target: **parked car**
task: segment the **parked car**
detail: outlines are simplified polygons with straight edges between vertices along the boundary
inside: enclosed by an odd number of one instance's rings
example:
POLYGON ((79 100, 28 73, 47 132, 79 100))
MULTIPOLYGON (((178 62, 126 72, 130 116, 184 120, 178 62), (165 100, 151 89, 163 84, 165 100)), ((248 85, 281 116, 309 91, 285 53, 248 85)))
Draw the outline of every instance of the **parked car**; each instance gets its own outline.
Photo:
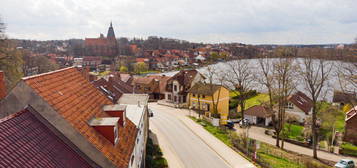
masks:
POLYGON ((229 128, 230 129, 234 129, 234 122, 230 120, 227 120, 227 124, 225 126, 229 128))
POLYGON ((228 119, 234 123, 239 123, 241 120, 242 119, 228 119))
POLYGON ((248 119, 244 119, 239 122, 239 125, 242 129, 242 127, 249 126, 249 120, 248 119))
POLYGON ((154 115, 153 111, 150 109, 148 110, 149 114, 149 117, 153 117, 154 115))
POLYGON ((336 166, 334 167, 339 168, 354 168, 355 166, 354 161, 350 159, 342 159, 334 165, 336 166))

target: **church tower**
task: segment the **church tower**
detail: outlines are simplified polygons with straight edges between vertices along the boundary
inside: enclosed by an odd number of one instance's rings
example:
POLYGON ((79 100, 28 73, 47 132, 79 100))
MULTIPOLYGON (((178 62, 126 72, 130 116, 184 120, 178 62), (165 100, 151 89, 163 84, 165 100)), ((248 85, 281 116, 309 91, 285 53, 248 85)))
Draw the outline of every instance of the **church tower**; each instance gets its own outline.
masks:
POLYGON ((107 38, 110 39, 117 39, 115 37, 114 30, 112 25, 112 21, 110 24, 109 30, 108 28, 107 38))

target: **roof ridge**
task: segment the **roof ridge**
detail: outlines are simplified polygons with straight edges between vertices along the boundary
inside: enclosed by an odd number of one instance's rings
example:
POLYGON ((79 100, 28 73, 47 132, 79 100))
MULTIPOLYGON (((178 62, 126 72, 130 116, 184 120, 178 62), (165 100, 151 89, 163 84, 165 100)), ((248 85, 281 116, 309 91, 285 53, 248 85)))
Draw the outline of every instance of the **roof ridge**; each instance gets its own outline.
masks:
POLYGON ((14 118, 26 112, 28 112, 27 107, 26 107, 20 111, 9 115, 5 117, 0 119, 0 123, 2 123, 14 118))
POLYGON ((70 67, 64 68, 48 72, 43 73, 30 76, 24 77, 23 76, 22 80, 26 80, 41 76, 47 75, 63 71, 74 68, 76 67, 72 66, 70 67))
POLYGON ((346 121, 347 121, 351 119, 352 118, 357 115, 357 112, 355 112, 355 113, 350 116, 351 117, 346 118, 345 122, 346 121))

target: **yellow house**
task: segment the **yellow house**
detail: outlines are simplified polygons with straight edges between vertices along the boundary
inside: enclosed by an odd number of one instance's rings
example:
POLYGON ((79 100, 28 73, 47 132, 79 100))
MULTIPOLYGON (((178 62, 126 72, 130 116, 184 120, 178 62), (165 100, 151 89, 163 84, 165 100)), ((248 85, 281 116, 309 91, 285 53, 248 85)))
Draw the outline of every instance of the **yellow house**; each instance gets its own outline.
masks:
POLYGON ((225 124, 227 123, 229 108, 229 90, 223 86, 217 85, 206 84, 199 82, 200 83, 196 83, 193 87, 188 90, 188 104, 192 109, 205 111, 204 112, 205 116, 210 117, 211 117, 211 115, 214 111, 214 105, 218 106, 217 107, 217 111, 220 115, 220 124, 225 124))

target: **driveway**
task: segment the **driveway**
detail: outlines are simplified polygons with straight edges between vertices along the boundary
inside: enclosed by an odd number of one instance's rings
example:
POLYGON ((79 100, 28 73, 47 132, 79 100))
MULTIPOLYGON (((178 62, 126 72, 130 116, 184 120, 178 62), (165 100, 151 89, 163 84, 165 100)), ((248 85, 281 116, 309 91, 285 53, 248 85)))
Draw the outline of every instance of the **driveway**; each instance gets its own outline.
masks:
POLYGON ((150 118, 150 128, 157 137, 158 142, 163 152, 164 156, 168 161, 170 167, 205 168, 222 168, 251 167, 255 167, 248 161, 232 150, 219 140, 210 134, 199 125, 187 117, 188 110, 177 109, 170 107, 159 105, 155 103, 150 103, 149 108, 153 110, 155 116, 150 118))
MULTIPOLYGON (((251 138, 264 142, 269 144, 274 145, 276 144, 276 139, 272 138, 272 137, 265 134, 265 128, 254 126, 252 126, 249 130, 248 136, 251 138)), ((312 149, 293 144, 286 142, 284 144, 284 148, 291 151, 307 155, 312 156, 313 152, 312 149)), ((328 152, 322 151, 318 151, 318 157, 324 159, 336 162, 343 158, 349 158, 355 161, 356 164, 357 162, 357 158, 343 156, 341 155, 333 154, 328 152)), ((243 130, 237 126, 236 127, 237 132, 241 132, 243 130)))

